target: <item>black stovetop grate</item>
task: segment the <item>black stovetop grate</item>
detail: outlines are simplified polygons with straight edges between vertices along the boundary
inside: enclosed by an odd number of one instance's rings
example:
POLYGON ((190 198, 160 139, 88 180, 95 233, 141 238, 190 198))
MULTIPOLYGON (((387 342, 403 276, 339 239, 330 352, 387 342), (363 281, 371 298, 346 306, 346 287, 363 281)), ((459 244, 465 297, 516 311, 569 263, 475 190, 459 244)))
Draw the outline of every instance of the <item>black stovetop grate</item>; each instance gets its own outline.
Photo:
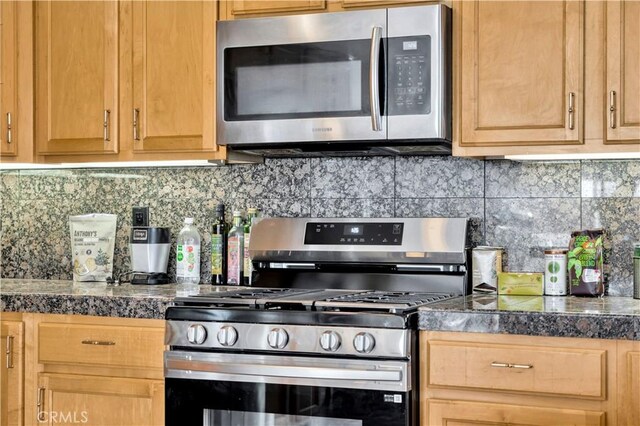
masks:
POLYGON ((384 291, 372 291, 368 292, 342 295, 326 299, 325 302, 373 304, 395 304, 409 306, 416 306, 445 299, 450 298, 451 294, 427 293, 406 292, 384 291))

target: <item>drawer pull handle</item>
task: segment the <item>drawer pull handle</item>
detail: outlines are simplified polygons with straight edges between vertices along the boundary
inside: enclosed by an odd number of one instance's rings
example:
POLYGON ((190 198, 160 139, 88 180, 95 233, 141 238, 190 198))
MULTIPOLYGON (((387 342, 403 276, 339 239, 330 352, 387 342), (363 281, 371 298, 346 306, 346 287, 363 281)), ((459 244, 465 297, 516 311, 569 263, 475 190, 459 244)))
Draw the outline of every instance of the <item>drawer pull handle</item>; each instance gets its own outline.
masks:
POLYGON ((490 367, 503 368, 507 368, 528 369, 532 369, 534 365, 528 364, 516 364, 506 363, 496 362, 492 362, 490 367))
POLYGON ((88 340, 84 340, 80 343, 87 345, 92 345, 107 346, 111 346, 116 344, 115 342, 111 341, 88 340))

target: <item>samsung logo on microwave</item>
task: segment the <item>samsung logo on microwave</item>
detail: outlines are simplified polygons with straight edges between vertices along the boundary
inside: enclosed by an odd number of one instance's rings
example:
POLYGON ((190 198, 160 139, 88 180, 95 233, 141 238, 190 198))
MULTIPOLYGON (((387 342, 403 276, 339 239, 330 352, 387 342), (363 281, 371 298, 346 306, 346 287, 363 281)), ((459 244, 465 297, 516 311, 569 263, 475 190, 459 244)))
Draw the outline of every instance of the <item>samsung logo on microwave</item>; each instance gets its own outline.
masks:
POLYGON ((329 127, 314 127, 313 129, 312 127, 312 132, 316 133, 321 132, 332 132, 333 130, 333 128, 329 127))

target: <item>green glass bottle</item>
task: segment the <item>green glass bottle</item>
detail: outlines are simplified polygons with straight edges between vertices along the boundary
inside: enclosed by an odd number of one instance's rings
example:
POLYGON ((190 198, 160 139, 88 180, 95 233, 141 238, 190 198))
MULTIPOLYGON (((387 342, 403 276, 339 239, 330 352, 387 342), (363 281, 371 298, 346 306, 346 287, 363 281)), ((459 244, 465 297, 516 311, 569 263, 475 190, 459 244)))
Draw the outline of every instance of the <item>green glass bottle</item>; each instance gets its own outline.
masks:
POLYGON ((226 285, 227 281, 227 226, 225 222, 225 208, 224 204, 219 204, 216 209, 216 217, 212 227, 211 238, 211 282, 215 285, 226 285))

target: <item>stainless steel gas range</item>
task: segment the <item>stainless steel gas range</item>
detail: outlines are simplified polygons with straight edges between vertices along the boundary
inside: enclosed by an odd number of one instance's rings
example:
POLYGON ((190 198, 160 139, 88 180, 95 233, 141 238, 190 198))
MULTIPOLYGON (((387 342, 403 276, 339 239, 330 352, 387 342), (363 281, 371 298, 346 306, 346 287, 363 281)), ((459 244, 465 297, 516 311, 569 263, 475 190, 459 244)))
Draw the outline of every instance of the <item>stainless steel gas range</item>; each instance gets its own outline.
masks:
POLYGON ((167 310, 167 343, 170 349, 165 352, 166 425, 181 424, 268 426, 319 426, 418 425, 418 351, 416 325, 418 308, 428 303, 467 293, 468 268, 466 247, 467 219, 264 219, 252 230, 251 255, 258 274, 256 284, 265 287, 206 294, 176 299, 175 305, 167 310))

